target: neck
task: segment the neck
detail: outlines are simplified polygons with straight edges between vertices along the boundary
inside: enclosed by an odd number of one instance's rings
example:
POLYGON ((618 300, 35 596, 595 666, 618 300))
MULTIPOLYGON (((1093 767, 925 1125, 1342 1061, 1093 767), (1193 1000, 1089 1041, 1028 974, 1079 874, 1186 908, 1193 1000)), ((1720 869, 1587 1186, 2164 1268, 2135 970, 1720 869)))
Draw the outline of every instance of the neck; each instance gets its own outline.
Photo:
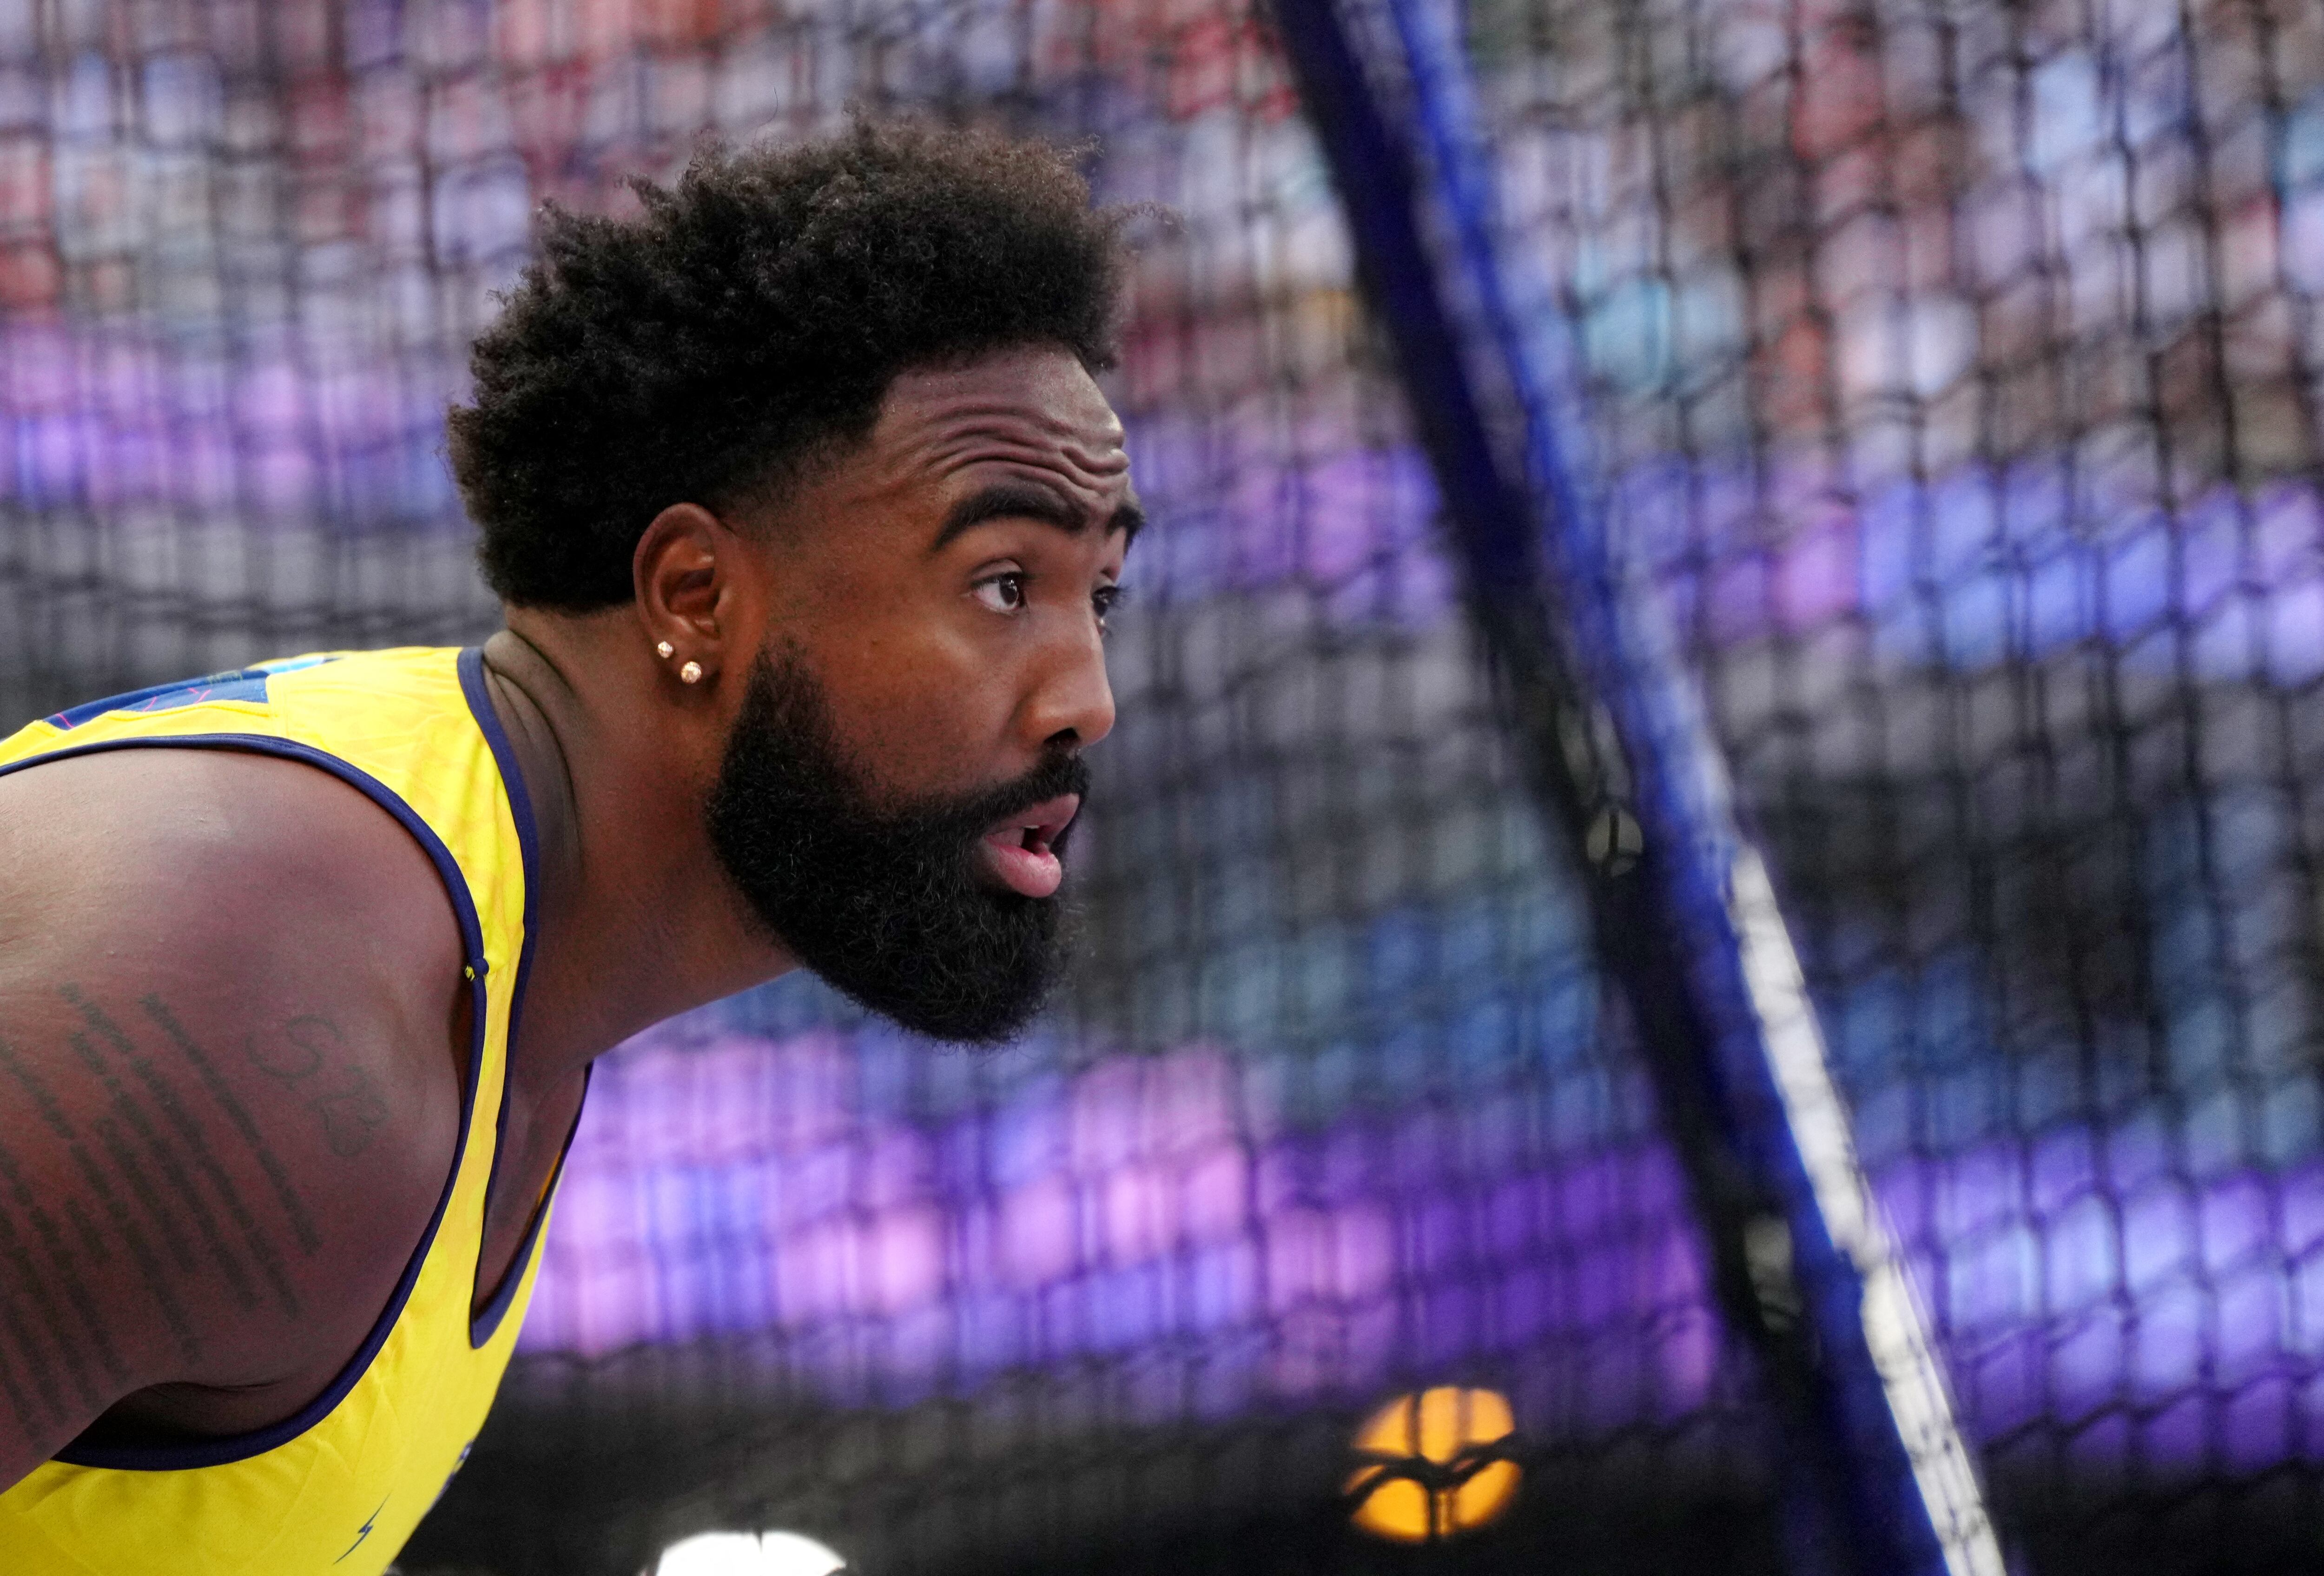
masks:
POLYGON ((539 1088, 559 1080, 650 1024, 771 979, 795 965, 761 932, 716 858, 701 809, 718 765, 716 743, 669 707, 658 668, 624 650, 622 632, 636 645, 634 624, 613 614, 567 618, 512 610, 509 627, 484 646, 487 690, 510 742, 535 816, 538 842, 526 994, 511 1068, 539 1088))

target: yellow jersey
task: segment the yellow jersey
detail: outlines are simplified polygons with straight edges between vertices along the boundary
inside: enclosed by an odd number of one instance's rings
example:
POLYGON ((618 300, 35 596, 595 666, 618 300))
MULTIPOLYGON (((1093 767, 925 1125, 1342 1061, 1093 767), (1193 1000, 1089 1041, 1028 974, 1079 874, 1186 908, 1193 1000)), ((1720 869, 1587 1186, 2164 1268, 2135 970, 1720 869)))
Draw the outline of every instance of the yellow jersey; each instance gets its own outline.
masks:
POLYGON ((460 922, 475 1024, 457 1152, 431 1221, 366 1340, 327 1388, 295 1415, 251 1433, 151 1449, 73 1444, 0 1495, 0 1570, 15 1576, 380 1576, 465 1459, 499 1387, 529 1298, 558 1174, 553 1175, 520 1252, 490 1299, 476 1310, 484 1221, 500 1132, 508 1046, 523 988, 535 837, 524 786, 485 690, 480 650, 409 649, 308 656, 92 703, 32 723, 0 743, 0 774, 87 751, 158 747, 239 750, 303 761, 350 782, 394 816, 433 859, 460 922))

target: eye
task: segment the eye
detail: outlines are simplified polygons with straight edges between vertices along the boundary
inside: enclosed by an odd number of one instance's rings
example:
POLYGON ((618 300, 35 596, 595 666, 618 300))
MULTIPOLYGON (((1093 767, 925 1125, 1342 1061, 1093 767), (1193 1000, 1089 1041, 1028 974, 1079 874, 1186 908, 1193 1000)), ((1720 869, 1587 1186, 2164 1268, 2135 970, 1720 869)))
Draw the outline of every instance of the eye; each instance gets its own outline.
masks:
POLYGON ((1098 624, 1102 630, 1106 626, 1108 617, 1120 604, 1127 594, 1123 587, 1116 585, 1100 586, 1093 593, 1092 603, 1098 624))
POLYGON ((972 589, 978 600, 989 609, 997 613, 1013 613, 1026 605, 1025 585, 1027 576, 1020 570, 1010 570, 990 576, 975 583, 972 589))

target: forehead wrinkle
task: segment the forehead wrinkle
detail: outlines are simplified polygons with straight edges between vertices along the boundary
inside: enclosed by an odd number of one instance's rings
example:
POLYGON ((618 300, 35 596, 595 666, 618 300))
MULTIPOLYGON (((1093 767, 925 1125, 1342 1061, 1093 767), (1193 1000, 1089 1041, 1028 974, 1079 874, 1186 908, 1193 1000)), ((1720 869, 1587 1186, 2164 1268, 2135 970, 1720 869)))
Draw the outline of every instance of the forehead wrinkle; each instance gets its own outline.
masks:
POLYGON ((924 424, 942 435, 937 440, 957 442, 982 438, 1012 442, 1053 441, 1060 447, 1091 452, 1093 435, 1098 449, 1120 451, 1124 433, 1120 421, 1109 410, 1103 423, 1078 421, 1049 412, 1032 410, 1014 405, 987 405, 932 413, 924 424))
POLYGON ((1084 384, 1064 398, 1043 398, 1038 392, 977 386, 921 386, 912 396, 890 406, 877 446, 885 452, 878 491, 890 493, 956 475, 975 466, 987 465, 1028 472, 1073 497, 1094 516, 1109 513, 1117 495, 1129 486, 1130 457, 1122 447, 1123 425, 1093 383, 1084 384))
POLYGON ((1083 442, 1094 431, 1106 447, 1119 447, 1124 430, 1117 415, 1093 388, 1090 401, 1080 412, 1059 410, 1056 402, 1031 402, 1019 396, 995 394, 985 391, 960 390, 930 400, 920 419, 930 428, 960 427, 974 432, 1019 427, 1063 443, 1083 442))
MULTIPOLYGON (((963 390, 937 396, 928 401, 927 419, 933 422, 991 419, 1023 421, 1053 432, 1070 432, 1080 423, 1070 414, 1059 413, 1053 405, 1031 403, 1019 397, 972 390, 963 390)), ((1118 433, 1120 421, 1100 395, 1094 403, 1104 411, 1103 425, 1118 433)))
POLYGON ((929 444, 925 452, 932 469, 942 474, 980 464, 1019 465, 1055 477, 1079 492, 1101 493, 1126 485, 1130 460, 1117 442, 1097 450, 1074 441, 1048 444, 1028 440, 1024 434, 1001 426, 980 426, 949 433, 929 444))

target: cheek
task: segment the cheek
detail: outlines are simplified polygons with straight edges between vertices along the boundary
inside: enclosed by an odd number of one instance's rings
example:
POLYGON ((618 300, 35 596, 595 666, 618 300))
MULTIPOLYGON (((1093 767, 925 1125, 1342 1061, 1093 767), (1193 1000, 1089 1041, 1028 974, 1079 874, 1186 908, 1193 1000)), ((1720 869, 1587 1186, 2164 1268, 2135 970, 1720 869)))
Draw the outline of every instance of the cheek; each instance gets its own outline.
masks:
POLYGON ((841 739, 854 759, 867 766, 882 789, 905 797, 955 792, 992 779, 1008 736, 1011 707, 1008 675, 988 663, 979 663, 940 644, 908 656, 892 651, 862 660, 852 674, 825 682, 841 739))

